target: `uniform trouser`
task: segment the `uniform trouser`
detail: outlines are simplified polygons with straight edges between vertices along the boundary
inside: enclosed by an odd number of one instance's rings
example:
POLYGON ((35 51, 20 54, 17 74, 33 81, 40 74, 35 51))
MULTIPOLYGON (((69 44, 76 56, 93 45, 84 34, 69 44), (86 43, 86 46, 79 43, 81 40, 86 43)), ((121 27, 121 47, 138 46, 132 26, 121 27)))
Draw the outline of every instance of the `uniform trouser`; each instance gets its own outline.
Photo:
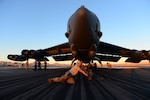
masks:
POLYGON ((52 81, 55 82, 61 82, 65 83, 65 82, 69 84, 74 84, 75 82, 73 77, 68 75, 68 72, 65 73, 65 74, 59 77, 52 78, 52 81))

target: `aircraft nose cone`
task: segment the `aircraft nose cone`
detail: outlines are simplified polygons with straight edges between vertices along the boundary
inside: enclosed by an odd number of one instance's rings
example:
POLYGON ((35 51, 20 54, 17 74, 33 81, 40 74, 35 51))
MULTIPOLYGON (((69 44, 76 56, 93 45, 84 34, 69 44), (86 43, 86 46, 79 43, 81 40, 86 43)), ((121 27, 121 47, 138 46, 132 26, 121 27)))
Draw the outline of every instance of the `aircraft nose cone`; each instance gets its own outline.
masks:
POLYGON ((77 14, 78 12, 78 16, 84 16, 88 10, 83 6, 82 6, 78 9, 77 14))

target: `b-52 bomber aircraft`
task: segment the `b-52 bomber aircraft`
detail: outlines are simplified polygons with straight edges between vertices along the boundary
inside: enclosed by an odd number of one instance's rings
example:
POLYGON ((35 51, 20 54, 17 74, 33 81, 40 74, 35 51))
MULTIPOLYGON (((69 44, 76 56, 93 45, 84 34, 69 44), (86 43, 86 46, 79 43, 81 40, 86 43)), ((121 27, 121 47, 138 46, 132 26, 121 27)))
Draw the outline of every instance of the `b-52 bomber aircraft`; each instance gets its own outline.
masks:
POLYGON ((99 61, 100 64, 102 60, 103 61, 111 61, 116 62, 122 57, 128 57, 126 61, 127 62, 139 63, 142 60, 149 60, 150 62, 150 51, 143 50, 139 51, 137 50, 133 50, 121 47, 104 42, 100 41, 100 39, 102 35, 102 33, 100 29, 100 23, 98 17, 92 12, 83 6, 81 6, 70 18, 68 22, 67 29, 67 33, 66 31, 65 35, 68 39, 68 42, 54 46, 49 48, 36 50, 22 50, 22 54, 20 55, 8 55, 8 59, 16 61, 24 61, 29 59, 32 58, 36 60, 41 61, 48 60, 46 57, 50 56, 54 58, 57 61, 73 60, 72 61, 73 64, 76 59, 83 61, 83 63, 87 63, 91 65, 91 66, 95 65, 96 67, 96 64, 93 64, 93 60, 95 60, 99 61))

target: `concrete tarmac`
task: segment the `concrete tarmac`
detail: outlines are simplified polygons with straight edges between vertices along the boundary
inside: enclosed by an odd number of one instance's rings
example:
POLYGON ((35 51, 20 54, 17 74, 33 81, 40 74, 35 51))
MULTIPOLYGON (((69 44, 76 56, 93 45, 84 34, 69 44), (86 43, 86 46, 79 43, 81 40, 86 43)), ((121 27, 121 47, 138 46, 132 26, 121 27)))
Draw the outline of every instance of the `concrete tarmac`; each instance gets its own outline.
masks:
POLYGON ((111 70, 103 69, 99 69, 95 72, 93 80, 89 81, 86 77, 80 74, 79 74, 75 77, 75 81, 76 81, 75 85, 71 85, 64 83, 54 83, 50 85, 48 84, 47 79, 51 77, 55 77, 64 74, 67 69, 53 69, 45 70, 47 71, 41 70, 35 71, 31 69, 31 70, 27 71, 23 69, 14 68, 8 69, 10 68, 0 68, 0 100, 150 100, 150 68, 146 68, 126 69, 115 69, 111 70))

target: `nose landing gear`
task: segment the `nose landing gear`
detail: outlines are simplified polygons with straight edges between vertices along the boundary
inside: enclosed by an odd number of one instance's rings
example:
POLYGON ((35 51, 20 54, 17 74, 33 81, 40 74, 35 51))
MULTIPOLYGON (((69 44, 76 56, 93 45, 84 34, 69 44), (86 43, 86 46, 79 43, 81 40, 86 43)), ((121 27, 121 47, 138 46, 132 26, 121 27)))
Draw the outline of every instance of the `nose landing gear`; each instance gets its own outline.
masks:
POLYGON ((97 66, 96 63, 89 63, 87 67, 88 79, 91 80, 92 80, 94 72, 97 70, 97 66))

